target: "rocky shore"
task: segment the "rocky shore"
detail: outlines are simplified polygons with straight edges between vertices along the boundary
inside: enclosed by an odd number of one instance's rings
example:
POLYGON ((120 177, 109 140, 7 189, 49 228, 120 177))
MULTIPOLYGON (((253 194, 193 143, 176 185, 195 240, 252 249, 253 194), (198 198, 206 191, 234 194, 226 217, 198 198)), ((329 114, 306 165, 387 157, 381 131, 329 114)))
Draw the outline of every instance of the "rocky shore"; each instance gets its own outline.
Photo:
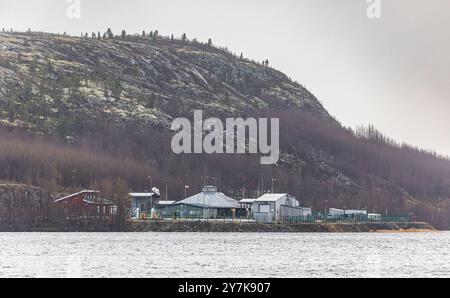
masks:
POLYGON ((83 225, 66 227, 59 225, 38 225, 31 228, 27 228, 14 226, 0 225, 0 232, 159 232, 206 233, 359 233, 380 232, 378 233, 428 232, 437 231, 432 225, 423 222, 403 223, 337 223, 295 224, 291 225, 273 224, 241 223, 219 222, 175 222, 153 221, 134 221, 128 223, 127 227, 120 229, 108 225, 98 226, 96 227, 83 225))
POLYGON ((264 233, 317 233, 321 232, 326 233, 353 233, 376 232, 412 232, 435 231, 435 228, 430 224, 421 222, 405 223, 335 223, 295 224, 291 225, 271 224, 245 223, 209 222, 174 222, 152 221, 134 221, 129 224, 128 230, 131 232, 221 232, 264 233))

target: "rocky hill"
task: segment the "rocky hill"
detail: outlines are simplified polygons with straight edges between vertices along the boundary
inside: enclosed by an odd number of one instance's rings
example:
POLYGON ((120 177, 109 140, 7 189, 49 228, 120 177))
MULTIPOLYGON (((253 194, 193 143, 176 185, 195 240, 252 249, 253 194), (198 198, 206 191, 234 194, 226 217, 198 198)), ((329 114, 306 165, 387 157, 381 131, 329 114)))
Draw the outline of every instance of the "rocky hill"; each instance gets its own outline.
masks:
POLYGON ((1 120, 4 126, 20 127, 49 134, 74 133, 67 126, 94 121, 92 117, 105 117, 114 122, 137 121, 142 125, 152 124, 168 126, 172 117, 190 113, 195 107, 218 115, 236 115, 277 106, 294 106, 313 111, 324 118, 332 119, 315 97, 302 86, 290 80, 286 75, 267 66, 237 57, 226 51, 196 42, 171 41, 165 38, 147 38, 128 36, 120 38, 103 39, 82 37, 78 38, 48 34, 20 34, 0 33, 0 90, 1 120))
POLYGON ((123 178, 128 185, 138 191, 148 188, 148 175, 160 187, 169 186, 168 197, 175 200, 184 197, 184 185, 190 185, 192 193, 197 191, 207 178, 224 192, 235 197, 256 195, 256 191, 268 191, 274 183, 275 191, 289 192, 317 211, 328 207, 366 209, 373 212, 416 216, 417 220, 430 221, 438 227, 449 227, 450 203, 450 160, 404 145, 398 145, 372 127, 357 131, 344 128, 325 110, 314 95, 284 74, 270 67, 266 61, 259 63, 207 43, 165 37, 97 35, 78 37, 41 33, 4 33, 0 35, 0 125, 6 130, 0 139, 0 179, 54 188, 75 188, 89 187, 110 176, 123 178), (208 116, 227 117, 272 115, 279 117, 281 122, 281 158, 277 165, 262 168, 255 156, 219 155, 174 155, 170 149, 171 133, 168 129, 172 119, 179 117, 192 117, 192 109, 202 109, 208 116), (35 140, 37 135, 50 144, 43 145, 35 140))

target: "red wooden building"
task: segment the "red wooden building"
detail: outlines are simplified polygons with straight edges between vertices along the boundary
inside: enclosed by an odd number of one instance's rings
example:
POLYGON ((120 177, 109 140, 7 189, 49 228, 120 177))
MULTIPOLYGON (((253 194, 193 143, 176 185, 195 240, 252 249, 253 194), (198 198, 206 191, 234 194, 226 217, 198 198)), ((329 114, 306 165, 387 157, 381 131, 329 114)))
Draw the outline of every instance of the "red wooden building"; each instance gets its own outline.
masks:
POLYGON ((65 217, 78 218, 96 218, 103 217, 106 219, 116 214, 117 207, 109 200, 105 199, 99 197, 100 192, 93 190, 83 190, 83 191, 66 196, 59 199, 55 200, 55 204, 63 211, 65 217))

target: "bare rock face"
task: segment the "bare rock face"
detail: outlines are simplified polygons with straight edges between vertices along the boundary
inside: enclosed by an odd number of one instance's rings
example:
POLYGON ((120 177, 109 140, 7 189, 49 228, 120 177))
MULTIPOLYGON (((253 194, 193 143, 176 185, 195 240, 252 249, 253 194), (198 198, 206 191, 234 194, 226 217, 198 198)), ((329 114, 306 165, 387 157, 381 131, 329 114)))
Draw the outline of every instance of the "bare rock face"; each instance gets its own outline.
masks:
POLYGON ((7 227, 19 230, 24 229, 28 229, 46 220, 48 215, 49 201, 49 194, 40 188, 26 185, 16 184, 0 184, 0 226, 7 227))
POLYGON ((160 38, 156 39, 137 37, 106 39, 72 37, 38 33, 0 33, 0 123, 7 126, 24 128, 49 134, 65 133, 70 134, 70 128, 80 123, 85 127, 94 126, 102 119, 106 119, 111 123, 137 122, 141 125, 159 125, 167 127, 173 118, 185 115, 195 108, 202 109, 207 113, 219 116, 237 116, 246 111, 252 112, 271 107, 288 107, 293 106, 310 111, 326 119, 333 120, 313 94, 284 74, 268 66, 234 55, 228 51, 196 42, 185 42, 160 38))

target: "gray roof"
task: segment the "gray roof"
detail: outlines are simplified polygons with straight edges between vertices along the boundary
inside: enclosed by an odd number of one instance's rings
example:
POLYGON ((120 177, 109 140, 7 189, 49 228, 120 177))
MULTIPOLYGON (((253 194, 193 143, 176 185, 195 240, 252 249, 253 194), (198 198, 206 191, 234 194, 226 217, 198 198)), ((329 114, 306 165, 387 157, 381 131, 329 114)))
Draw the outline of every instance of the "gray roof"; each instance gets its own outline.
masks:
POLYGON ((243 199, 239 201, 239 203, 246 204, 250 204, 255 203, 253 202, 257 199, 253 199, 247 198, 248 199, 243 199))
POLYGON ((144 192, 142 193, 130 193, 129 195, 135 198, 149 198, 154 196, 156 194, 152 192, 144 192))
POLYGON ((171 205, 175 203, 176 203, 176 201, 172 201, 160 200, 162 201, 158 201, 157 204, 160 205, 171 205))
POLYGON ((190 197, 177 203, 178 204, 182 204, 193 205, 201 207, 214 208, 240 208, 239 203, 235 200, 227 196, 222 193, 214 191, 206 191, 190 197))
POLYGON ((263 195, 259 198, 254 201, 256 202, 275 202, 281 199, 286 196, 288 195, 286 194, 276 194, 268 193, 270 194, 265 194, 263 195))

